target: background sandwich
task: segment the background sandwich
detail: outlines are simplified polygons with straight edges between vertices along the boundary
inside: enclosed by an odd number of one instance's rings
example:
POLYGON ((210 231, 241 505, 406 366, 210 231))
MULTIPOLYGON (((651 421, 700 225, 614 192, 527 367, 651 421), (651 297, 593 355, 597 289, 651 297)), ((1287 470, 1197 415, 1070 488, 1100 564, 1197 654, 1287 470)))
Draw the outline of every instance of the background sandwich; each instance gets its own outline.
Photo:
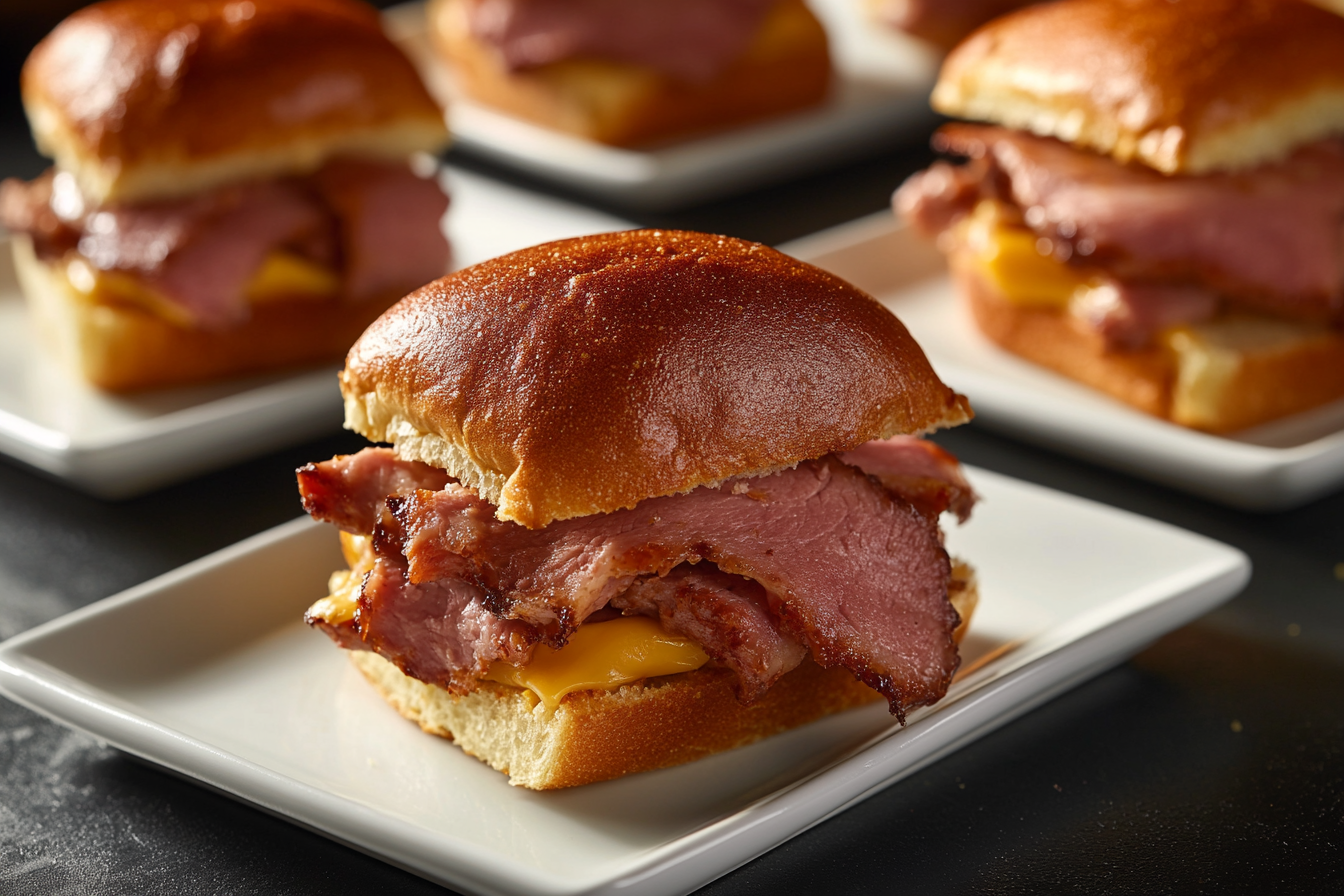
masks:
POLYGON ((432 0, 429 12, 430 36, 439 55, 448 62, 460 87, 472 98, 522 118, 608 144, 631 146, 725 127, 814 105, 825 99, 832 71, 824 29, 802 0, 498 0, 432 0))
POLYGON ((758 244, 697 233, 637 230, 545 244, 469 268, 414 292, 377 321, 352 348, 341 380, 349 428, 391 445, 301 468, 298 483, 308 513, 340 527, 350 569, 333 576, 332 593, 309 609, 307 620, 331 636, 400 712, 534 789, 570 786, 690 761, 883 696, 896 716, 942 698, 959 663, 956 642, 976 600, 971 571, 945 554, 938 520, 945 509, 965 518, 974 498, 953 457, 914 435, 969 419, 967 401, 942 384, 902 325, 875 300, 839 279, 758 244))
POLYGON ((6 181, 0 196, 0 216, 12 233, 20 281, 42 333, 70 365, 98 386, 116 390, 143 388, 339 357, 363 328, 398 296, 448 270, 448 247, 440 224, 448 202, 437 184, 411 172, 412 154, 439 151, 448 140, 441 116, 410 64, 383 34, 377 12, 353 0, 113 0, 76 11, 34 49, 22 71, 23 100, 39 149, 55 159, 55 167, 34 182, 6 181))
POLYGON ((937 110, 994 125, 949 125, 934 138, 938 149, 969 159, 962 167, 939 163, 908 181, 894 197, 898 212, 946 249, 957 285, 982 332, 1005 348, 1175 423, 1217 432, 1247 427, 1344 397, 1344 141, 1344 19, 1298 0, 1066 0, 1018 11, 985 26, 949 55, 932 98, 937 110))

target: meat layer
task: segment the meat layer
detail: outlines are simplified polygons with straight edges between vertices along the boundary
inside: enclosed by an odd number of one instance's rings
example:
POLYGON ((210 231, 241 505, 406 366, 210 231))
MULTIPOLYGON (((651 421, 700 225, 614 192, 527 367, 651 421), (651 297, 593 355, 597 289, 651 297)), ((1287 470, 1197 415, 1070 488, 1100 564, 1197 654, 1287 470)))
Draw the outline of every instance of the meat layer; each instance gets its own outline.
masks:
POLYGON ((460 576, 448 576, 436 581, 414 584, 408 582, 404 561, 380 556, 363 582, 356 621, 365 649, 373 650, 393 662, 408 675, 456 692, 466 692, 498 660, 522 666, 531 658, 532 649, 541 636, 525 623, 500 618, 485 608, 482 591, 460 576))
POLYGON ((855 467, 830 457, 775 474, 643 502, 631 510, 561 521, 535 531, 494 517, 494 507, 454 482, 437 483, 443 472, 396 459, 388 449, 374 449, 301 469, 300 486, 309 513, 353 531, 372 535, 379 560, 364 582, 355 623, 364 643, 419 679, 462 691, 496 659, 523 664, 541 639, 559 647, 583 621, 612 610, 656 616, 667 631, 697 641, 715 660, 737 672, 742 699, 753 700, 810 652, 822 665, 841 665, 887 697, 895 714, 940 698, 959 662, 950 635, 959 620, 947 600, 949 566, 935 518, 938 508, 955 505, 968 511, 972 493, 950 455, 896 440, 866 451, 873 466, 899 488, 911 485, 922 510, 855 467))
POLYGON ((301 499, 305 511, 316 519, 330 523, 351 534, 370 535, 382 516, 387 497, 422 489, 438 490, 446 486, 453 480, 442 470, 420 462, 399 460, 389 448, 367 448, 355 454, 336 457, 329 461, 305 465, 296 471, 301 499))
POLYGON ((496 48, 509 69, 529 68, 581 57, 612 60, 649 67, 688 82, 708 82, 745 51, 760 28, 766 14, 779 0, 612 0, 469 0, 469 25, 474 37, 496 48))
POLYGON ((890 491, 908 501, 925 515, 935 519, 943 512, 950 511, 963 523, 969 518, 976 496, 954 456, 936 444, 925 439, 909 436, 898 436, 883 440, 873 440, 838 456, 842 461, 875 477, 890 491))
POLYGON ((1085 269, 1096 269, 1125 284, 1171 283, 1213 290, 1232 304, 1276 315, 1318 321, 1338 321, 1344 311, 1344 142, 1325 141, 1304 147, 1286 161, 1235 173, 1196 176, 1166 176, 1138 165, 1126 166, 1095 154, 1075 150, 1062 142, 996 127, 952 124, 938 132, 937 148, 970 159, 963 167, 939 163, 908 181, 894 197, 898 212, 924 232, 939 234, 983 198, 1011 204, 1057 260, 1085 269))
POLYGON ((707 562, 695 565, 681 564, 664 576, 649 576, 636 582, 612 600, 610 605, 628 613, 656 617, 665 631, 689 639, 700 645, 712 658, 737 673, 739 698, 748 703, 758 699, 780 677, 794 668, 807 656, 807 649, 795 638, 781 630, 770 611, 769 595, 759 583, 746 577, 729 575, 707 562))
POLYGON ((185 319, 200 328, 225 328, 249 317, 246 286, 272 251, 282 250, 341 273, 341 295, 353 301, 412 289, 447 272, 448 246, 440 225, 448 200, 435 181, 418 177, 405 165, 335 159, 312 177, 231 185, 184 200, 89 208, 68 173, 51 172, 30 183, 9 179, 0 188, 0 218, 11 231, 30 234, 41 259, 55 262, 76 251, 94 270, 130 274, 175 305, 185 319))

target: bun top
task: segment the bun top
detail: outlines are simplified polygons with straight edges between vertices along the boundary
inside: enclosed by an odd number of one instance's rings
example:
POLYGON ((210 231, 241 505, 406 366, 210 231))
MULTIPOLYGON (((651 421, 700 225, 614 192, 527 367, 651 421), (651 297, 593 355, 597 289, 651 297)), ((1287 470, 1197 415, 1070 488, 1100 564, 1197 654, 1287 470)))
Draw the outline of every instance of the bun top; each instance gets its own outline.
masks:
POLYGON ((941 382, 902 323, 870 296, 832 275, 757 243, 691 232, 639 230, 548 243, 488 261, 428 284, 388 310, 352 347, 341 380, 348 426, 375 441, 392 442, 400 456, 440 466, 498 506, 497 516, 535 529, 556 520, 630 508, 645 498, 679 493, 739 475, 766 473, 875 439, 964 423, 971 415, 968 402, 941 382))
POLYGON ((87 202, 132 201, 186 195, 231 181, 312 171, 335 154, 395 159, 441 148, 448 139, 441 114, 410 63, 382 32, 377 11, 354 0, 110 0, 77 11, 54 29, 31 53, 22 72, 23 99, 39 148, 76 177, 87 202))
POLYGON ((1028 130, 1113 156, 1121 162, 1138 161, 1164 173, 1195 173, 1244 168, 1285 157, 1296 147, 1344 131, 1344 18, 1300 0, 1063 0, 1015 12, 978 30, 947 57, 933 95, 933 106, 943 113, 1028 130))

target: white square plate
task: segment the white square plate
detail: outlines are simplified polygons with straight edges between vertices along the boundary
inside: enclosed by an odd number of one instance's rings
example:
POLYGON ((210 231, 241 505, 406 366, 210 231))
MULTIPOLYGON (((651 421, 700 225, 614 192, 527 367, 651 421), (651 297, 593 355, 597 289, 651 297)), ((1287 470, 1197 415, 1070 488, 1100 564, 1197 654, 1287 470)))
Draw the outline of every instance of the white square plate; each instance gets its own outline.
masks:
POLYGON ((969 396, 979 421, 1000 431, 1240 508, 1265 511, 1294 508, 1344 485, 1344 401, 1229 436, 1216 436, 1184 428, 1143 414, 1105 395, 1010 354, 981 335, 954 294, 942 256, 932 246, 884 212, 780 246, 780 250, 839 275, 882 300, 908 326, 945 382, 969 396))
MULTIPOLYGON (((335 378, 339 365, 124 396, 111 395, 90 387, 57 364, 34 340, 14 274, 8 241, 0 238, 0 452, 102 497, 121 498, 339 428, 344 413, 335 378)), ((452 202, 447 224, 456 266, 462 267, 539 242, 633 226, 628 222, 578 206, 523 191, 467 172, 449 169, 445 173, 452 202)))
POLYGON ((1168 525, 987 472, 971 470, 971 480, 984 499, 967 527, 949 532, 949 549, 977 566, 983 598, 963 647, 963 671, 940 704, 913 712, 902 730, 879 703, 840 714, 754 745, 680 767, 554 793, 511 788, 503 776, 395 715, 325 638, 299 621, 306 604, 325 593, 326 576, 342 563, 333 528, 298 519, 0 644, 0 690, 15 700, 117 746, 451 887, 482 894, 627 894, 654 896, 688 893, 850 805, 927 765, 1106 668, 1234 595, 1249 579, 1249 561, 1237 550, 1168 525))
POLYGON ((427 44, 424 3, 407 3, 384 11, 385 28, 416 63, 427 83, 445 105, 456 145, 541 178, 632 207, 663 209, 681 207, 743 190, 808 170, 862 156, 932 123, 927 97, 938 72, 939 56, 930 46, 867 21, 858 0, 808 0, 827 29, 836 75, 831 97, 816 108, 747 127, 648 148, 632 149, 616 148, 541 127, 489 109, 461 96, 427 44))

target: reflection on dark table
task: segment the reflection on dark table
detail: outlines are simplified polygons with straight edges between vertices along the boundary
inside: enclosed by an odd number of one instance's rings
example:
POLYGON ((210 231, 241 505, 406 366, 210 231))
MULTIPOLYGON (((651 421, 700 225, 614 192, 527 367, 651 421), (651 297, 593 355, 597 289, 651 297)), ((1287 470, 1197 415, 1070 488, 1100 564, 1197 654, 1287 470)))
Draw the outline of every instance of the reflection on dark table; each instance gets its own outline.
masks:
MULTIPOLYGON (((965 461, 1157 518, 1233 544, 1252 556, 1256 575, 1247 591, 1225 607, 1159 641, 1135 658, 705 888, 707 894, 906 892, 913 893, 1327 891, 1344 885, 1344 494, 1278 516, 1244 514, 992 435, 974 425, 938 438, 965 461)), ((403 871, 145 765, 0 698, 0 893, 222 894, 227 893, 447 892, 403 871)), ((0 459, 0 639, 13 635, 299 515, 292 471, 300 463, 358 449, 363 440, 346 433, 299 446, 125 503, 99 502, 0 459)), ((882 208, 899 180, 929 161, 921 140, 885 156, 681 213, 636 217, 642 224, 708 229, 775 244, 882 208)), ((30 176, 43 169, 14 107, 0 108, 0 174, 30 176)), ((454 157, 453 162, 497 175, 488 164, 454 157)))

